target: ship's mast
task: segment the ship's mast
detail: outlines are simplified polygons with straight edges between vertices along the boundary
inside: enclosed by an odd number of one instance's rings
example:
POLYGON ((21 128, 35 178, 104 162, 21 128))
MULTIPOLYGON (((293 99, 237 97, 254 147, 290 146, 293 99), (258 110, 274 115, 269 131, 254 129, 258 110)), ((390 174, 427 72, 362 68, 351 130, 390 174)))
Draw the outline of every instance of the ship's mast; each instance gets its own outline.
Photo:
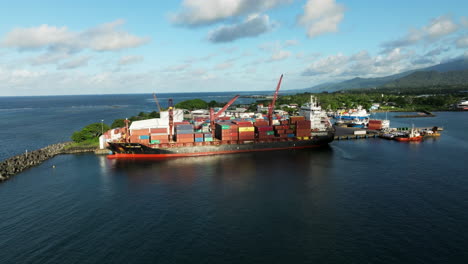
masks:
POLYGON ((170 139, 172 142, 173 136, 173 105, 173 101, 171 97, 168 101, 168 109, 169 127, 169 133, 170 139))

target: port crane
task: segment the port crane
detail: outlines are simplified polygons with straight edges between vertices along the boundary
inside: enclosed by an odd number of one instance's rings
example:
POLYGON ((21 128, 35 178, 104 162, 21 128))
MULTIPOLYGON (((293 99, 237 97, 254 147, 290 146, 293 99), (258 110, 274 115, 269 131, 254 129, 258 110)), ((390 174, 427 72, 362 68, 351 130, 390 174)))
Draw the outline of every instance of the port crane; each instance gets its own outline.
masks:
POLYGON ((281 84, 282 78, 283 78, 283 74, 282 74, 277 85, 276 91, 275 91, 272 102, 269 104, 268 109, 268 117, 270 127, 272 124, 273 126, 273 109, 274 111, 276 101, 281 84))
POLYGON ((231 106, 239 97, 239 95, 236 95, 221 109, 216 113, 214 113, 214 109, 212 108, 210 108, 210 126, 212 133, 213 134, 215 130, 215 120, 219 118, 219 116, 227 110, 227 108, 231 106))

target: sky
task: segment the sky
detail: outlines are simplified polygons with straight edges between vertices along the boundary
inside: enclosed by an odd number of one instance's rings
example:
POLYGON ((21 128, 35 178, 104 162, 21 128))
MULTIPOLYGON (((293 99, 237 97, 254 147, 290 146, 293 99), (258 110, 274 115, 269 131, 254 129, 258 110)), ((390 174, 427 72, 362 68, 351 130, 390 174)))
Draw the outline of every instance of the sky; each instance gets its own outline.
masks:
POLYGON ((206 0, 158 1, 61 1, 57 0, 27 1, 0 1, 0 44, 0 96, 153 93, 171 93, 275 90, 280 75, 284 74, 281 90, 303 89, 323 83, 340 81, 360 77, 379 77, 428 66, 468 55, 468 1, 456 0, 437 1, 405 0, 381 1, 337 0, 206 0))

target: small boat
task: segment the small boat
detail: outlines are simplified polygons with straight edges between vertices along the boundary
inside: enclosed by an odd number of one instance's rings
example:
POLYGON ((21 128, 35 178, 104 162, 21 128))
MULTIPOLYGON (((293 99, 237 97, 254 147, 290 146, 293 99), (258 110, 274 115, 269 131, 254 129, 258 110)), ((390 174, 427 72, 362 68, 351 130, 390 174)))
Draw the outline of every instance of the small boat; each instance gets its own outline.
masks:
POLYGON ((394 137, 394 139, 400 142, 420 141, 423 139, 423 136, 413 128, 408 132, 410 133, 401 134, 394 137))
POLYGON ((379 136, 380 137, 386 139, 394 139, 395 135, 392 133, 384 133, 379 136))

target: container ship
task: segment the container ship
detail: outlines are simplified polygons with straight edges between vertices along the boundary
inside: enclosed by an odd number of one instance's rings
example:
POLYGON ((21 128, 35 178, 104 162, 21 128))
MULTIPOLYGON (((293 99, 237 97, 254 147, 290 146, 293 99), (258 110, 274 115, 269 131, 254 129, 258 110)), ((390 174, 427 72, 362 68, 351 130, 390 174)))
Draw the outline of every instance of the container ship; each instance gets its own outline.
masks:
POLYGON ((272 101, 268 108, 268 113, 266 117, 260 113, 248 118, 238 118, 222 115, 225 111, 239 96, 235 97, 216 113, 211 108, 208 120, 183 120, 183 110, 174 108, 170 99, 168 111, 160 111, 160 118, 136 121, 129 126, 127 120, 125 128, 114 129, 107 132, 106 146, 113 153, 108 155, 108 159, 145 158, 161 159, 175 157, 199 156, 236 153, 293 149, 302 149, 323 146, 333 141, 335 131, 326 113, 319 105, 316 99, 312 96, 309 102, 300 107, 298 116, 279 115, 273 116, 273 110, 282 78, 281 76, 272 101))

